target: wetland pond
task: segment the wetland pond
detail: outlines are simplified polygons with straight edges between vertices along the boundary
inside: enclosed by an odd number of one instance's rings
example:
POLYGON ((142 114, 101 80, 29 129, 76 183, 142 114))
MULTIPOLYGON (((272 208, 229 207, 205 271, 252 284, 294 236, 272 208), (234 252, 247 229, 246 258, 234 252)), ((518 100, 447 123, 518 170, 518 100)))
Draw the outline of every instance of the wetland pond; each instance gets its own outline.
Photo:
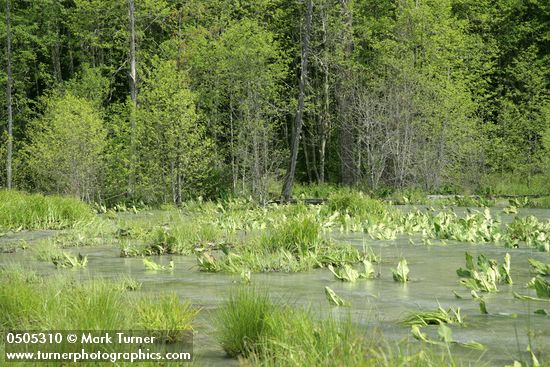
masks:
MULTIPOLYGON (((298 307, 307 308, 320 317, 331 315, 337 319, 351 317, 353 323, 367 330, 378 330, 390 342, 401 342, 405 340, 413 347, 422 343, 413 338, 410 327, 402 325, 400 321, 408 314, 414 311, 459 308, 464 321, 464 325, 451 325, 454 339, 462 342, 475 341, 486 346, 484 352, 456 346, 451 347, 453 354, 476 365, 482 361, 490 365, 503 366, 525 357, 527 344, 535 345, 544 356, 550 354, 550 315, 534 314, 536 309, 547 309, 550 314, 550 303, 516 299, 513 292, 534 296, 534 291, 525 287, 534 274, 528 263, 530 258, 550 264, 550 254, 531 247, 509 248, 492 244, 473 244, 449 240, 444 243, 435 239, 428 245, 422 242, 421 235, 398 234, 396 238, 377 240, 365 233, 332 231, 326 234, 340 244, 349 244, 361 250, 366 244, 381 261, 374 265, 379 277, 375 279, 361 280, 352 283, 339 281, 325 267, 297 273, 273 272, 252 274, 250 287, 267 290, 275 300, 298 307), (465 251, 475 257, 482 254, 501 263, 507 253, 511 254, 511 273, 513 285, 499 284, 499 292, 483 294, 488 314, 481 314, 478 301, 472 298, 470 290, 460 284, 456 270, 465 265, 465 251), (404 257, 410 270, 410 281, 406 283, 394 282, 391 270, 404 257), (328 303, 323 291, 326 285, 351 304, 351 307, 335 307, 328 303)), ((174 271, 158 272, 146 270, 140 257, 120 257, 120 248, 110 245, 98 245, 91 247, 77 247, 68 249, 72 254, 80 253, 88 257, 88 268, 76 270, 57 270, 51 262, 39 262, 26 250, 0 254, 0 265, 19 263, 45 275, 61 271, 70 272, 80 279, 101 278, 115 278, 125 273, 142 283, 141 293, 173 292, 201 309, 197 323, 194 345, 203 365, 238 365, 237 360, 227 357, 214 336, 214 329, 210 322, 212 313, 226 300, 231 290, 239 286, 239 274, 202 272, 198 267, 196 255, 152 256, 153 261, 166 264, 169 258, 175 262, 174 271)), ((36 242, 55 235, 55 231, 24 231, 0 236, 0 244, 26 240, 30 249, 36 242)), ((519 216, 533 215, 540 220, 550 219, 550 209, 520 209, 519 216)), ((428 326, 422 330, 431 338, 437 338, 437 326, 428 326)), ((512 222, 513 215, 501 214, 503 224, 512 222)), ((457 207, 458 216, 464 216, 467 209, 457 207)), ((404 213, 414 208, 403 206, 398 209, 404 213)), ((502 209, 490 209, 495 213, 502 209)))

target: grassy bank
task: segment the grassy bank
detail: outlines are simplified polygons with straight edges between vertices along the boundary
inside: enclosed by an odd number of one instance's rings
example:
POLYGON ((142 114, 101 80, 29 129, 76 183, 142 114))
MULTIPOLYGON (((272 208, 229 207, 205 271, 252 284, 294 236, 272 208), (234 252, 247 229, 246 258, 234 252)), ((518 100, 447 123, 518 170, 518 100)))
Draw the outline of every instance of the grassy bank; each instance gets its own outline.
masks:
POLYGON ((92 220, 94 216, 93 212, 88 205, 75 198, 60 196, 45 196, 41 194, 31 194, 23 192, 11 190, 0 190, 0 228, 36 230, 45 229, 61 229, 75 226, 77 224, 92 220))

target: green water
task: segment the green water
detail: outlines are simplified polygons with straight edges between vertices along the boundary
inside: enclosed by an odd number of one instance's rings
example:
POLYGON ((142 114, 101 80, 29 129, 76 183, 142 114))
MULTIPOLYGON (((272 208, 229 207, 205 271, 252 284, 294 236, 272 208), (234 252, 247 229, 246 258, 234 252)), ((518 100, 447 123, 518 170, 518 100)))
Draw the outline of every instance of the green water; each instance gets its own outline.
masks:
MULTIPOLYGON (((420 309, 435 310, 440 304, 443 308, 460 307, 465 320, 465 326, 452 326, 454 339, 464 342, 474 340, 489 347, 484 353, 453 346, 452 352, 476 364, 478 357, 492 365, 503 366, 524 355, 530 337, 533 344, 546 355, 550 354, 550 317, 533 313, 538 308, 550 309, 550 303, 528 302, 514 299, 512 291, 535 296, 534 292, 524 286, 532 276, 527 260, 531 257, 549 264, 550 254, 526 248, 508 249, 491 245, 473 245, 449 241, 447 246, 425 246, 416 238, 417 245, 410 244, 406 236, 390 241, 377 241, 359 233, 342 235, 336 233, 332 236, 340 241, 350 243, 362 248, 363 244, 371 246, 374 252, 382 257, 382 263, 376 266, 381 275, 379 279, 359 281, 355 283, 339 282, 326 268, 309 272, 289 274, 282 273, 252 274, 252 286, 269 290, 276 300, 299 307, 309 307, 321 316, 331 313, 336 317, 352 317, 353 321, 369 330, 381 330, 387 339, 395 341, 409 340, 411 346, 420 344, 410 336, 410 329, 397 323, 407 312, 420 309), (478 302, 472 299, 469 290, 459 284, 456 269, 465 265, 465 250, 475 256, 482 253, 501 262, 506 252, 511 253, 513 285, 499 285, 500 293, 484 294, 489 315, 480 314, 478 302), (405 285, 392 281, 391 268, 396 266, 401 257, 405 257, 409 263, 411 282, 405 285), (329 286, 340 296, 351 303, 351 308, 337 308, 329 306, 324 294, 324 286, 329 286), (464 298, 459 300, 452 294, 453 289, 464 298)), ((153 272, 145 270, 141 258, 120 258, 118 247, 96 247, 69 250, 88 255, 89 264, 87 269, 74 272, 83 279, 98 277, 110 278, 128 274, 143 283, 142 291, 152 293, 172 291, 204 310, 199 318, 195 340, 195 350, 206 365, 228 365, 237 362, 226 357, 216 341, 209 316, 227 297, 232 288, 238 286, 239 276, 198 272, 195 257, 173 256, 176 266, 173 272, 153 272)), ((28 250, 9 254, 0 254, 0 265, 14 262, 23 263, 44 274, 57 271, 52 264, 34 261, 28 250)), ((550 210, 534 209, 521 209, 520 215, 534 215, 540 219, 550 218, 550 210)), ((39 239, 48 234, 27 233, 16 234, 32 243, 29 235, 39 239)), ((436 336, 436 326, 422 329, 432 336, 436 336)), ((0 242, 14 240, 11 235, 0 238, 0 242)), ((503 222, 509 222, 513 215, 502 215, 503 222)), ((169 256, 155 261, 168 262, 169 256)), ((466 210, 458 207, 457 213, 466 210)))

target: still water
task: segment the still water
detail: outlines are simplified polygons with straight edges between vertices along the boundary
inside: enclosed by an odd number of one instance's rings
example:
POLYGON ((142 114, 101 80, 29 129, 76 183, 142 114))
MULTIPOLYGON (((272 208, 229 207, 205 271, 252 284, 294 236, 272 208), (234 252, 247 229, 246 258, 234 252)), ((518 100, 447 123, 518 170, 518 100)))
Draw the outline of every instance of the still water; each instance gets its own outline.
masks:
MULTIPOLYGON (((355 283, 339 282, 327 269, 318 269, 310 272, 289 274, 283 273, 252 274, 252 286, 267 290, 278 302, 308 308, 323 318, 329 314, 337 318, 351 317, 354 322, 362 326, 366 332, 381 331, 390 342, 408 341, 412 347, 421 343, 412 338, 409 328, 398 323, 408 312, 418 310, 435 310, 438 306, 460 308, 465 321, 465 326, 451 325, 454 339, 465 342, 474 340, 487 346, 487 351, 481 352, 453 346, 452 352, 477 365, 480 359, 490 365, 503 366, 524 355, 529 339, 540 350, 550 355, 550 316, 533 314, 536 309, 547 309, 550 314, 550 302, 525 301, 514 299, 512 292, 534 296, 535 292, 524 287, 532 275, 527 258, 534 258, 550 264, 550 254, 527 248, 507 249, 491 245, 473 245, 450 241, 444 246, 435 241, 433 246, 422 245, 419 238, 413 238, 418 245, 409 244, 409 237, 403 236, 391 241, 376 241, 363 234, 333 234, 334 238, 343 243, 349 243, 361 248, 367 244, 383 260, 377 267, 381 278, 370 280, 360 280, 355 283), (489 315, 482 315, 479 310, 479 303, 471 298, 469 290, 459 284, 456 269, 465 266, 464 251, 470 252, 474 257, 482 253, 501 262, 508 251, 511 255, 513 286, 501 284, 499 293, 484 294, 489 315), (404 285, 393 281, 391 271, 402 257, 406 258, 410 269, 411 282, 404 285), (329 306, 324 294, 324 286, 329 286, 340 296, 351 303, 351 308, 329 306), (464 298, 457 299, 453 291, 464 298)), ((173 272, 153 272, 145 270, 141 258, 121 258, 116 247, 70 249, 88 256, 89 264, 87 269, 78 271, 76 275, 84 279, 96 277, 115 278, 127 273, 143 284, 142 291, 150 293, 174 292, 203 310, 199 319, 195 339, 195 350, 204 365, 232 365, 238 362, 227 358, 215 340, 213 327, 210 323, 211 315, 239 282, 239 276, 198 272, 195 257, 173 256, 176 267, 173 272)), ((52 264, 34 261, 28 250, 11 254, 0 254, 0 265, 17 262, 30 266, 38 272, 46 274, 57 271, 52 264)), ((521 209, 520 215, 533 215, 541 219, 550 219, 550 210, 521 209)), ((24 237, 31 242, 51 234, 50 232, 21 232, 17 237, 24 237)), ((437 326, 430 326, 422 330, 436 339, 437 326)), ((1 242, 14 241, 15 236, 0 238, 1 242)), ((501 214, 503 222, 509 222, 512 216, 501 214)), ((168 257, 154 261, 168 262, 168 257)), ((465 211, 459 208, 457 214, 465 211)))

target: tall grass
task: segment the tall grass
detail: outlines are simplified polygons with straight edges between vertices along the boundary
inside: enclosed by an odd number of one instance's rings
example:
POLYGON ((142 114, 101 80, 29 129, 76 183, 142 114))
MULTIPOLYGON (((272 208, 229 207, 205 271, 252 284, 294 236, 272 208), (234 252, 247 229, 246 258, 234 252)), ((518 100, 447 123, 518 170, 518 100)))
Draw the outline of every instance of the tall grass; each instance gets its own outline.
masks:
POLYGON ((543 174, 534 175, 528 180, 525 175, 513 174, 496 174, 488 175, 484 177, 478 191, 482 194, 495 195, 531 195, 535 194, 542 195, 550 195, 550 173, 543 174))
POLYGON ((226 303, 221 307, 216 315, 215 322, 217 326, 219 342, 229 356, 246 356, 252 353, 258 353, 261 345, 260 342, 268 335, 272 332, 272 327, 269 323, 272 316, 276 309, 270 298, 266 293, 253 289, 242 289, 242 288, 231 294, 226 303))
POLYGON ((355 263, 366 257, 370 258, 370 254, 363 254, 355 248, 349 245, 339 245, 323 237, 321 225, 313 215, 299 215, 275 224, 263 234, 256 237, 248 238, 246 242, 230 249, 225 247, 224 253, 217 257, 202 253, 198 254, 199 267, 202 271, 239 273, 243 271, 262 272, 278 271, 289 272, 297 272, 310 270, 314 268, 326 266, 330 264, 355 263))
POLYGON ((260 246, 272 252, 283 249, 294 254, 304 254, 309 251, 315 251, 322 241, 321 236, 321 226, 312 216, 300 216, 298 217, 293 217, 273 228, 269 233, 262 236, 260 240, 260 246))
POLYGON ((317 319, 310 311, 291 308, 274 303, 266 293, 253 289, 244 289, 240 288, 230 295, 229 299, 218 311, 215 319, 218 332, 218 340, 229 356, 245 358, 243 365, 296 367, 305 366, 379 366, 383 367, 404 366, 458 366, 462 364, 449 354, 422 351, 413 351, 390 347, 384 343, 380 335, 368 335, 352 323, 350 316, 339 321, 331 317, 321 320, 317 319))
POLYGON ((137 326, 144 330, 153 330, 164 333, 156 336, 168 342, 175 342, 183 339, 185 335, 184 331, 188 331, 193 329, 192 322, 200 311, 192 307, 189 302, 181 302, 176 294, 161 295, 158 299, 142 299, 137 306, 137 311, 138 321, 137 326))
POLYGON ((333 212, 337 211, 341 213, 345 213, 351 216, 375 220, 383 218, 387 214, 388 210, 384 204, 378 200, 371 198, 359 191, 348 189, 342 189, 332 193, 329 197, 327 205, 328 209, 333 212))
POLYGON ((31 230, 46 229, 59 229, 72 227, 78 223, 86 222, 93 218, 93 213, 90 207, 76 198, 59 196, 46 196, 39 194, 31 194, 23 192, 11 190, 0 190, 0 227, 12 229, 27 229, 31 230))
POLYGON ((9 266, 0 270, 0 331, 16 329, 41 330, 125 330, 161 327, 165 330, 173 330, 177 327, 190 329, 198 311, 187 303, 182 303, 174 296, 161 297, 160 301, 140 296, 135 293, 131 295, 127 290, 128 279, 117 281, 98 280, 78 281, 66 275, 51 276, 45 279, 24 268, 9 266))

